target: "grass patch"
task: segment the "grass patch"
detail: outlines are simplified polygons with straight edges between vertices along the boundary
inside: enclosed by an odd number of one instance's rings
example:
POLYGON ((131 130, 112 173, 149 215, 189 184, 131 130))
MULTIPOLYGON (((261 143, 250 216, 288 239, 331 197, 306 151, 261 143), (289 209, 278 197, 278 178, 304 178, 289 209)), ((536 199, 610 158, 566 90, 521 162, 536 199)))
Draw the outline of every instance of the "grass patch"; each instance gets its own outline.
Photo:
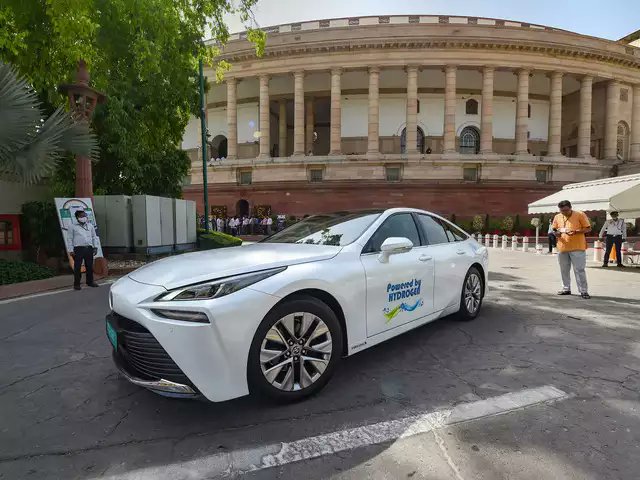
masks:
POLYGON ((54 272, 48 268, 31 262, 13 261, 2 259, 0 259, 0 285, 5 285, 22 282, 50 278, 54 276, 54 272))
POLYGON ((241 239, 221 232, 211 231, 207 233, 199 234, 198 239, 199 249, 203 250, 236 246, 240 246, 242 243, 241 239))

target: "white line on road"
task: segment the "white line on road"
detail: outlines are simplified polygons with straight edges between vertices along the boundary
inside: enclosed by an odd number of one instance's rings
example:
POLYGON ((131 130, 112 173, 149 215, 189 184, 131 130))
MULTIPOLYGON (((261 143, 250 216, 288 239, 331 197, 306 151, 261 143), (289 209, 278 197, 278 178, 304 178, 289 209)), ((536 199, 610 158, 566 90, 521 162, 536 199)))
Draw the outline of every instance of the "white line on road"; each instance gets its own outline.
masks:
POLYGON ((316 458, 362 447, 379 444, 430 432, 440 428, 486 417, 504 414, 539 404, 566 399, 570 395, 552 386, 545 386, 531 389, 527 389, 457 406, 450 409, 417 415, 343 430, 298 440, 256 447, 248 449, 210 455, 183 462, 145 468, 127 472, 123 471, 114 472, 100 478, 119 479, 146 479, 205 478, 231 476, 274 467, 279 467, 292 463, 316 458))
MULTIPOLYGON (((0 300, 0 305, 11 303, 19 301, 31 299, 39 297, 52 295, 72 291, 74 288, 61 288, 63 289, 58 289, 44 292, 26 295, 7 299, 3 300, 0 300)), ((111 284, 115 282, 115 280, 108 280, 99 282, 99 285, 107 285, 111 284)))

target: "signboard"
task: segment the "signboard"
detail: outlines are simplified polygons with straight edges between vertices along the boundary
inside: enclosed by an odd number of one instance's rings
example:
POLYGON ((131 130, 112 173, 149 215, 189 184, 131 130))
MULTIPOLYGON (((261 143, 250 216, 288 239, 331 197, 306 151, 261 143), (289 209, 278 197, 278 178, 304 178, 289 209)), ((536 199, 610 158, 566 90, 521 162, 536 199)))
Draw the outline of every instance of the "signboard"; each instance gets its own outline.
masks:
MULTIPOLYGON (((68 230, 71 225, 78 223, 75 216, 75 212, 79 210, 85 211, 88 218, 88 222, 92 224, 96 230, 97 240, 97 249, 96 258, 103 257, 99 236, 99 232, 95 217, 91 198, 54 198, 66 251, 68 252, 72 251, 70 240, 68 237, 68 230)), ((70 258, 70 263, 72 263, 70 258)))

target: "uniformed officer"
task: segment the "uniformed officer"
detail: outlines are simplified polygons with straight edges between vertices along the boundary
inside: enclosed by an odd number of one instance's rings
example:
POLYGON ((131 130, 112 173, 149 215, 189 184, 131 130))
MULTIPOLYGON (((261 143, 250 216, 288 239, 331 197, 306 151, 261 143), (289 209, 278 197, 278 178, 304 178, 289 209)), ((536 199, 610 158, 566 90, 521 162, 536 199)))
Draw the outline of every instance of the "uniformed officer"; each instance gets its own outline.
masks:
POLYGON ((82 263, 84 262, 86 271, 86 282, 88 287, 98 287, 93 278, 93 257, 97 249, 97 238, 95 230, 93 226, 88 220, 86 212, 79 210, 75 212, 77 222, 71 225, 68 232, 70 243, 72 250, 70 253, 74 259, 74 290, 80 290, 81 272, 82 263))
POLYGON ((626 227, 623 219, 619 219, 618 212, 614 211, 610 213, 610 217, 604 224, 600 232, 600 238, 605 239, 606 246, 602 268, 608 267, 609 259, 612 248, 615 246, 616 254, 617 266, 623 269, 621 250, 622 243, 626 240, 626 227))

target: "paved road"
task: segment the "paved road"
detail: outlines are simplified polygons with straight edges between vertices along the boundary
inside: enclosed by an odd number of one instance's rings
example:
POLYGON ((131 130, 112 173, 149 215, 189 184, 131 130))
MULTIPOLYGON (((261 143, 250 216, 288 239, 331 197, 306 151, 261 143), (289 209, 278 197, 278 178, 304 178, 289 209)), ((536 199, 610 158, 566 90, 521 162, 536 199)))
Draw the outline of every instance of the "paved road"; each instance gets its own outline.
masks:
POLYGON ((329 386, 317 396, 302 403, 287 406, 265 405, 249 397, 219 404, 165 399, 126 383, 111 366, 109 345, 105 337, 103 318, 107 311, 107 287, 66 292, 0 304, 0 479, 79 478, 219 478, 224 464, 227 476, 233 476, 285 441, 289 453, 297 446, 308 453, 304 457, 281 455, 275 467, 248 473, 244 478, 373 479, 637 479, 640 468, 640 272, 589 269, 593 301, 555 296, 558 276, 554 258, 514 252, 492 252, 492 288, 480 317, 470 324, 444 319, 345 360, 329 386), (570 397, 521 408, 517 404, 501 415, 474 415, 460 424, 441 422, 401 435, 395 430, 412 415, 432 419, 445 412, 473 405, 478 412, 503 395, 552 385, 570 397), (335 453, 314 459, 309 446, 319 434, 332 441, 335 453))

